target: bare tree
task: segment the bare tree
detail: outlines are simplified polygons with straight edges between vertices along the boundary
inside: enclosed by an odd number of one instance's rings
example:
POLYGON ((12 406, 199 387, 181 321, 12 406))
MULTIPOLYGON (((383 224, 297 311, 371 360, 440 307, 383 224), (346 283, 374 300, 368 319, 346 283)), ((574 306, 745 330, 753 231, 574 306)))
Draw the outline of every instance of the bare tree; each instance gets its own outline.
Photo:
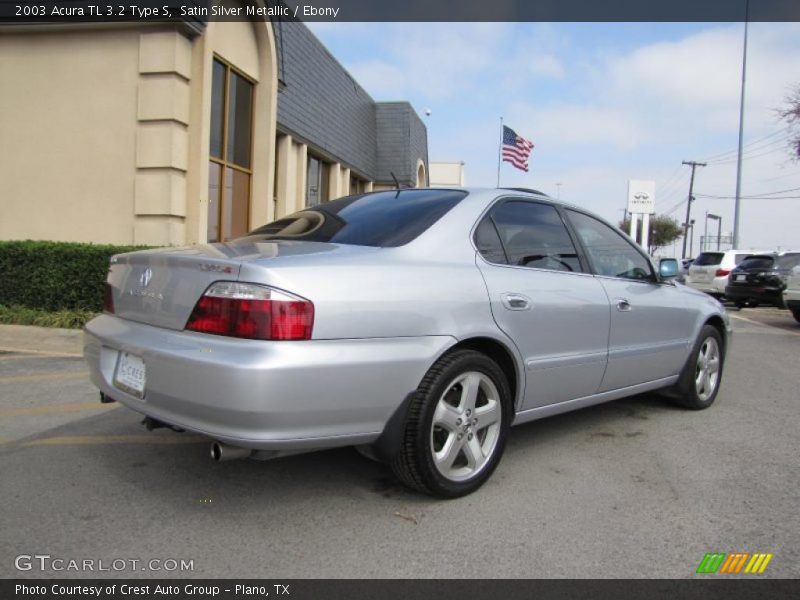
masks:
POLYGON ((781 118, 787 122, 791 131, 790 136, 790 145, 792 149, 792 154, 795 160, 800 160, 800 85, 797 85, 787 97, 785 107, 778 111, 781 118))

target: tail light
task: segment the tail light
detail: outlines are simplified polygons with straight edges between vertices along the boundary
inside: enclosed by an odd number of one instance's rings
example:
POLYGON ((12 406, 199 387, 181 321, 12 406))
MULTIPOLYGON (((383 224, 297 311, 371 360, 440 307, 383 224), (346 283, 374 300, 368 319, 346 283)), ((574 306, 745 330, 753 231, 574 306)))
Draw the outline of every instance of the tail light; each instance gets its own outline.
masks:
POLYGON ((107 281, 105 284, 104 295, 103 310, 104 312, 114 314, 113 288, 107 281))
POLYGON ((233 282, 217 282, 210 286, 196 304, 186 326, 187 330, 231 337, 266 340, 307 340, 311 338, 314 314, 313 303, 305 299, 264 286, 233 282))
POLYGON ((716 270, 715 276, 718 277, 724 277, 729 275, 731 271, 728 269, 724 269, 720 268, 716 270))

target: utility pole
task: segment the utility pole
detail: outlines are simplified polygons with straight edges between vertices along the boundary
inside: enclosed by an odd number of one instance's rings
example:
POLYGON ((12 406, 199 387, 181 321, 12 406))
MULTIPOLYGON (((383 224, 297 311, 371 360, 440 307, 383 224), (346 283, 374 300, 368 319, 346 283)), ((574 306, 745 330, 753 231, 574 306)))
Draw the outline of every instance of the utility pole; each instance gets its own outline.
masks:
POLYGON ((704 167, 708 164, 694 161, 682 161, 682 165, 687 165, 692 167, 690 182, 689 193, 687 205, 686 216, 684 223, 684 236, 682 254, 682 258, 687 258, 686 252, 687 248, 687 238, 689 234, 689 226, 690 221, 691 205, 695 198, 693 196, 693 186, 695 175, 695 170, 697 166, 704 167))
POLYGON ((747 39, 748 31, 749 9, 749 0, 746 0, 742 65, 741 86, 738 142, 737 164, 736 187, 734 213, 734 222, 732 244, 732 248, 738 248, 739 244, 741 193, 742 160, 743 138, 744 116, 746 79, 747 39))

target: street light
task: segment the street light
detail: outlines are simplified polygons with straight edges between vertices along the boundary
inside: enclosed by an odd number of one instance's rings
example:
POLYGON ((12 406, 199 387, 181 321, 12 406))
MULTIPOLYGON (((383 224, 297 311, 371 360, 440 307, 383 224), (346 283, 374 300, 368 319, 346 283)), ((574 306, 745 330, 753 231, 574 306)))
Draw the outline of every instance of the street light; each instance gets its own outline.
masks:
POLYGON ((717 246, 717 250, 720 250, 721 238, 721 228, 722 216, 706 212, 706 241, 707 239, 707 231, 708 219, 717 221, 718 225, 717 246))
MULTIPOLYGON (((694 225, 696 221, 695 219, 691 219, 688 223, 684 223, 683 226, 689 239, 689 254, 688 258, 691 258, 693 255, 693 239, 694 225)), ((687 258, 687 256, 683 256, 683 258, 687 258)), ((684 247, 685 249, 685 242, 684 247)))

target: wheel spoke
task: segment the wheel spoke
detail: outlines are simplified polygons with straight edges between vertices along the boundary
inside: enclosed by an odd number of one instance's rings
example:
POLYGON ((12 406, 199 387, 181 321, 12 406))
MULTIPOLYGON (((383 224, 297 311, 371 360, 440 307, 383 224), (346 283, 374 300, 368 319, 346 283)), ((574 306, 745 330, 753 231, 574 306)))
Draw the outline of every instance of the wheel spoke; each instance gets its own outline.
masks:
POLYGON ((710 374, 708 370, 705 370, 703 380, 703 394, 707 397, 713 391, 711 387, 710 374))
POLYGON ((695 381, 696 389, 698 394, 701 394, 703 390, 703 386, 705 381, 706 370, 701 368, 698 372, 695 381))
POLYGON ((720 363, 719 357, 715 357, 710 359, 708 363, 708 369, 711 374, 715 374, 719 371, 720 363))
POLYGON ((459 407, 462 410, 467 410, 474 411, 477 399, 481 380, 479 374, 471 372, 462 380, 462 395, 459 407))
POLYGON ((473 436, 463 447, 464 453, 467 461, 467 465, 470 469, 474 469, 480 466, 485 459, 483 450, 477 436, 473 436))
POLYGON ((475 431, 479 431, 490 425, 499 421, 500 417, 499 404, 496 400, 490 399, 486 405, 478 407, 475 410, 474 415, 477 420, 477 424, 474 426, 475 431))
POLYGON ((440 467, 446 471, 450 469, 455 461, 462 448, 463 444, 462 440, 458 440, 456 434, 450 434, 444 445, 440 451, 435 453, 434 458, 440 467))
POLYGON ((460 413, 452 406, 443 400, 442 398, 437 405, 433 418, 433 423, 451 432, 456 432, 458 425, 457 421, 460 417, 460 413))

